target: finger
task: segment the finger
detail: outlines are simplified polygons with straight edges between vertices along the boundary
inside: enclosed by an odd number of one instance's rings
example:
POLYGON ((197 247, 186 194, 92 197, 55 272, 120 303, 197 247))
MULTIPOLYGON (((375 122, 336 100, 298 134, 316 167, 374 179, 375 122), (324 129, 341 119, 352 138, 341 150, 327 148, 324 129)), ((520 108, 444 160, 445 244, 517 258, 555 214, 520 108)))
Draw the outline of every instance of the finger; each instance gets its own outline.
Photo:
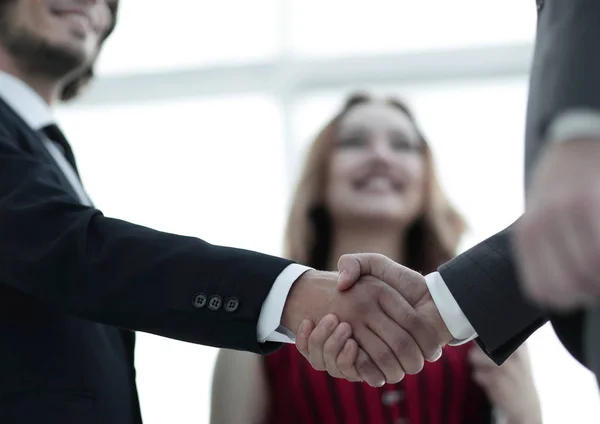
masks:
POLYGON ((518 262, 518 270, 521 276, 527 296, 536 302, 543 303, 549 294, 550 288, 548 284, 547 276, 548 268, 543 266, 544 257, 548 254, 541 251, 544 247, 541 235, 548 227, 544 225, 544 221, 537 215, 537 211, 533 210, 525 215, 516 226, 515 237, 518 262))
MULTIPOLYGON (((395 322, 387 316, 385 315, 375 320, 369 321, 366 323, 372 331, 385 342, 398 361, 405 373, 410 374, 416 374, 421 371, 424 365, 424 357, 420 348, 411 335, 395 322)), ((400 374, 393 374, 401 378, 404 376, 400 374)), ((397 381, 386 380, 393 383, 397 381)))
POLYGON ((299 328, 298 333, 296 336, 296 346, 299 352, 303 355, 306 360, 309 360, 309 356, 308 343, 309 336, 314 329, 314 323, 309 320, 303 320, 299 328))
POLYGON ((360 380, 365 382, 372 387, 382 387, 385 383, 385 376, 367 353, 363 349, 359 348, 355 365, 357 371, 360 377, 360 380))
MULTIPOLYGON (((366 352, 377 368, 383 373, 384 381, 393 384, 397 383, 402 380, 405 374, 403 367, 396 356, 385 342, 374 332, 369 328, 363 327, 354 331, 354 338, 362 349, 366 352)), ((357 368, 362 378, 371 384, 370 380, 364 379, 363 373, 358 363, 357 368)))
POLYGON ((337 378, 344 378, 343 374, 339 369, 337 365, 337 359, 344 348, 352 333, 351 327, 348 323, 342 322, 335 329, 329 338, 325 342, 323 350, 323 356, 326 369, 331 376, 337 378))
MULTIPOLYGON (((336 363, 338 368, 346 380, 357 382, 363 381, 355 365, 357 361, 359 350, 357 343, 353 338, 346 341, 346 342, 342 351, 337 358, 336 363)), ((372 368, 376 369, 374 363, 372 363, 372 368)), ((383 377, 375 376, 374 379, 383 377)))
POLYGON ((546 226, 546 230, 544 234, 540 235, 537 248, 538 252, 534 257, 538 260, 535 264, 535 271, 538 279, 537 286, 543 288, 539 296, 543 303, 554 308, 566 310, 578 304, 582 299, 582 293, 576 290, 573 281, 573 265, 572 252, 566 247, 563 235, 565 231, 563 227, 565 218, 559 216, 553 220, 552 224, 546 226))
MULTIPOLYGON (((421 352, 423 357, 432 362, 436 361, 441 356, 442 350, 438 338, 438 334, 412 306, 396 290, 387 290, 380 298, 380 305, 385 314, 389 317, 408 334, 417 345, 421 352)), ((400 336, 402 333, 390 334, 400 336)), ((403 362, 403 366, 408 365, 403 362)), ((404 368, 408 373, 408 368, 404 368)))
POLYGON ((360 264, 353 255, 344 255, 339 258, 338 263, 338 268, 339 274, 338 279, 338 283, 337 287, 339 291, 344 291, 352 287, 358 280, 362 274, 360 264))
POLYGON ((592 192, 573 202, 571 209, 564 219, 564 232, 565 246, 569 251, 572 264, 574 284, 581 292, 581 305, 593 304, 600 295, 600 281, 598 277, 598 260, 600 256, 600 226, 598 218, 600 210, 600 196, 592 192))
POLYGON ((469 352, 468 357, 469 361, 473 367, 478 369, 482 368, 491 369, 498 368, 498 365, 493 362, 483 351, 477 347, 473 347, 469 352))
POLYGON ((474 381, 481 386, 487 388, 492 387, 497 379, 497 375, 493 372, 482 370, 484 371, 475 371, 472 376, 474 381))
POLYGON ((339 285, 344 287, 348 287, 355 283, 362 275, 372 275, 378 279, 383 280, 386 269, 395 264, 392 260, 381 254, 367 253, 351 254, 342 255, 338 261, 338 271, 340 272, 339 285))
POLYGON ((339 321, 337 317, 333 314, 329 314, 324 317, 321 320, 314 330, 311 333, 308 340, 308 347, 309 361, 314 368, 321 371, 326 369, 323 353, 325 342, 333 333, 339 321))
POLYGON ((349 254, 341 256, 338 262, 338 268, 341 277, 338 281, 338 286, 348 287, 355 283, 361 276, 370 275, 390 285, 403 295, 411 305, 416 304, 427 292, 425 281, 423 276, 419 273, 397 263, 384 255, 371 253, 362 253, 360 254, 349 254))

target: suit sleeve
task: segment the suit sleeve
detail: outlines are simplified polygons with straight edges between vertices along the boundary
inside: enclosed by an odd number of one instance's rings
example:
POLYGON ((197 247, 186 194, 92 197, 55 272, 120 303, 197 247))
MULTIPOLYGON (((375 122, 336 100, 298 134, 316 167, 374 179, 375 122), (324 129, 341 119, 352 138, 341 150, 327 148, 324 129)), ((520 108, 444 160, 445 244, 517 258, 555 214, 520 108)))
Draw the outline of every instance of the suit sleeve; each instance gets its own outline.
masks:
POLYGON ((501 364, 535 331, 549 319, 545 313, 527 301, 521 293, 512 254, 510 235, 512 226, 480 243, 443 265, 438 270, 450 291, 478 335, 477 343, 496 363, 501 364))
POLYGON ((549 137, 556 139, 571 136, 597 134, 597 118, 589 118, 600 114, 600 28, 597 21, 600 14, 600 2, 592 0, 548 0, 540 2, 534 58, 531 69, 527 115, 526 174, 529 175, 549 137))
MULTIPOLYGON (((597 21, 600 14, 600 2, 592 0, 547 0, 539 3, 538 21, 535 51, 529 86, 526 137, 526 179, 529 186, 530 177, 541 152, 548 143, 565 141, 572 137, 598 137, 600 125, 600 28, 597 21)), ((550 317, 558 337, 572 355, 582 363, 582 341, 583 315, 580 311, 570 314, 550 317)))
POLYGON ((280 345, 272 343, 261 344, 257 340, 257 324, 263 302, 276 278, 291 262, 286 260, 245 250, 216 246, 195 238, 170 234, 104 216, 99 210, 80 205, 72 195, 62 187, 55 169, 19 147, 4 127, 0 127, 0 283, 13 288, 38 301, 84 319, 117 327, 146 332, 193 343, 263 353, 268 353, 280 345), (220 308, 211 308, 199 301, 204 296, 208 299, 216 295, 221 301, 220 308), (224 307, 228 299, 237 300, 238 309, 224 307))

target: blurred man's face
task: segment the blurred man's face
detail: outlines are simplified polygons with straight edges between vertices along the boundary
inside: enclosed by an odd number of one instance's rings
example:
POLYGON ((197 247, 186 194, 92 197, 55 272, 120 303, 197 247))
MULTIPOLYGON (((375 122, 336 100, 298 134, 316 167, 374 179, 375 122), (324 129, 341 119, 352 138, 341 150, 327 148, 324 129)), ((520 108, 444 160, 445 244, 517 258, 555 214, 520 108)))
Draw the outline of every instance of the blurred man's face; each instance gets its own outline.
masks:
POLYGON ((112 16, 108 4, 109 0, 0 0, 0 44, 8 54, 14 58, 25 71, 40 75, 58 78, 63 78, 75 71, 90 64, 96 58, 101 41, 111 25, 112 16))

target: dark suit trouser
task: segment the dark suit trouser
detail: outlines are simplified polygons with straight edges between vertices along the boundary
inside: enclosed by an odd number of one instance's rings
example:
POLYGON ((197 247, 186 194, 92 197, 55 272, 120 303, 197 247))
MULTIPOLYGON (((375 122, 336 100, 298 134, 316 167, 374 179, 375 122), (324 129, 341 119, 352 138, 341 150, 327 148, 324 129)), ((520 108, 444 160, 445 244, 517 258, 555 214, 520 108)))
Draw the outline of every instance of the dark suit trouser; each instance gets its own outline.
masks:
POLYGON ((586 316, 585 339, 584 337, 586 359, 591 371, 595 373, 600 388, 600 306, 595 307, 590 309, 586 316))

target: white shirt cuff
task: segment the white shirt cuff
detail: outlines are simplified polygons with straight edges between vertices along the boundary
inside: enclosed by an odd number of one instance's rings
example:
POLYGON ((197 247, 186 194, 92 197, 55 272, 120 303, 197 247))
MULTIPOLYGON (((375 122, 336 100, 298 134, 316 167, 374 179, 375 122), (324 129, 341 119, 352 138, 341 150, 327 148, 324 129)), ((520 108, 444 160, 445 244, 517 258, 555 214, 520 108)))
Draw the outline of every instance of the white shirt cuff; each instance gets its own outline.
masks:
POLYGON ((425 276, 427 286, 433 300, 446 326, 454 339, 448 345, 455 346, 469 342, 478 336, 476 332, 447 287, 440 273, 435 272, 425 276))
POLYGON ((281 325, 281 320, 286 300, 293 283, 304 273, 312 268, 297 264, 290 264, 279 274, 262 306, 258 321, 257 330, 257 340, 262 343, 267 341, 272 342, 295 343, 295 334, 285 327, 281 325))
POLYGON ((559 115, 551 124, 548 129, 547 138, 550 143, 561 143, 572 139, 581 138, 600 138, 600 111, 592 109, 571 109, 559 115))

